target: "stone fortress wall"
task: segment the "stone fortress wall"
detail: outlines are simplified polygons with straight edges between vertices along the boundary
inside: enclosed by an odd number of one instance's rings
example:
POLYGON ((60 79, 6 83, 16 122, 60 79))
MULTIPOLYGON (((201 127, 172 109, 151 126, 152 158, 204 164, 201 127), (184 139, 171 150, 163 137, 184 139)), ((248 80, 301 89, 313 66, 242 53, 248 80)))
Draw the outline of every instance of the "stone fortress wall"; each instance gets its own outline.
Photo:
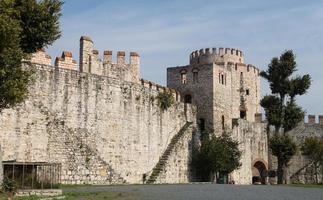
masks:
MULTIPOLYGON (((287 172, 287 183, 315 183, 315 171, 313 165, 307 157, 302 155, 300 149, 295 156, 291 160, 288 167, 287 172)), ((298 145, 302 144, 306 137, 310 137, 315 136, 321 138, 323 141, 323 115, 318 115, 318 122, 315 115, 308 115, 308 121, 299 123, 297 127, 290 131, 289 134, 294 137, 295 140, 298 145)), ((322 173, 323 171, 323 167, 322 165, 318 172, 318 180, 323 181, 322 173)))
POLYGON ((188 121, 194 122, 188 129, 184 131, 184 135, 175 146, 175 150, 171 152, 172 161, 167 163, 167 176, 168 181, 177 182, 188 182, 190 177, 187 171, 189 165, 192 135, 196 132, 193 110, 190 105, 185 105, 180 102, 181 97, 175 90, 161 86, 145 80, 139 80, 139 55, 131 52, 130 59, 131 64, 124 63, 124 53, 117 53, 118 60, 115 64, 111 62, 111 52, 106 52, 102 63, 97 56, 97 51, 93 50, 93 42, 87 37, 81 37, 80 71, 78 71, 71 53, 65 51, 55 62, 55 67, 50 66, 51 59, 43 50, 34 55, 31 60, 32 64, 26 64, 26 67, 35 67, 35 82, 30 86, 29 97, 24 103, 14 109, 3 110, 0 117, 0 143, 4 161, 62 163, 62 183, 69 184, 102 184, 143 183, 143 174, 149 173, 153 169, 168 146, 171 140, 188 121), (162 91, 170 91, 175 97, 175 104, 166 111, 160 109, 156 96, 162 91), (179 163, 187 168, 178 167, 179 163))
MULTIPOLYGON (((260 84, 259 69, 251 65, 244 64, 244 56, 241 50, 226 48, 201 49, 190 54, 190 65, 167 68, 167 88, 140 78, 140 55, 131 51, 128 64, 124 51, 117 52, 117 62, 112 62, 113 51, 105 50, 101 59, 90 37, 83 36, 80 40, 80 51, 79 68, 70 51, 64 51, 61 56, 56 58, 54 66, 51 66, 51 58, 43 49, 32 56, 31 61, 26 67, 35 67, 35 82, 31 85, 29 98, 17 108, 4 110, 0 116, 0 143, 4 161, 29 162, 57 162, 62 164, 62 183, 73 184, 97 184, 142 183, 144 178, 157 171, 156 183, 186 183, 195 179, 189 166, 193 147, 198 139, 199 129, 213 131, 219 135, 225 130, 229 131, 234 139, 238 140, 242 152, 241 167, 230 175, 230 180, 234 180, 237 184, 253 184, 253 177, 261 177, 268 169, 268 148, 266 130, 260 113, 260 84), (158 93, 166 91, 172 92, 176 103, 166 111, 160 110, 156 97, 158 93), (180 138, 178 134, 188 122, 193 122, 180 138), (167 158, 160 170, 161 158, 167 158), (182 102, 196 104, 196 108, 182 102), (172 144, 174 137, 179 141, 172 144)), ((293 160, 288 173, 291 182, 300 182, 310 180, 308 162, 304 157, 298 155, 293 160)), ((309 123, 301 124, 294 130, 297 140, 301 140, 305 135, 317 134, 322 136, 323 116, 319 118, 320 124, 315 124, 315 117, 309 116, 309 123)))

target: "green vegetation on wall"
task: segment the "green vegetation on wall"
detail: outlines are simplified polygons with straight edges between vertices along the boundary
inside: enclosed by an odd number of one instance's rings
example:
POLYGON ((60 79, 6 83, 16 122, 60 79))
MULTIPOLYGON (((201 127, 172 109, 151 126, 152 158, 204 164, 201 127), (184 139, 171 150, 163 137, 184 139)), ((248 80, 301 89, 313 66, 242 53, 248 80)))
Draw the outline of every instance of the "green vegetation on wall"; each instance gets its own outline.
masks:
POLYGON ((168 92, 159 92, 158 96, 157 96, 159 108, 160 107, 163 111, 166 110, 174 104, 174 98, 172 93, 168 92))

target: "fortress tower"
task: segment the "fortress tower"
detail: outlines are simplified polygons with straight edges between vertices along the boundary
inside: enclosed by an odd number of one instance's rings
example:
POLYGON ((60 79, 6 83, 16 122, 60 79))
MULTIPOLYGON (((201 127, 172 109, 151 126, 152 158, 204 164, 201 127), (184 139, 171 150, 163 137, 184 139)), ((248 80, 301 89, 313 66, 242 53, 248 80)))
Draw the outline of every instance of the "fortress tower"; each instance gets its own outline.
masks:
POLYGON ((259 100, 260 102, 260 84, 259 69, 252 65, 248 64, 244 64, 244 57, 242 51, 236 49, 226 48, 207 48, 195 51, 190 54, 189 65, 167 68, 167 86, 179 90, 185 103, 193 103, 197 105, 197 116, 200 128, 209 130, 219 134, 226 128, 232 127, 232 118, 243 118, 250 122, 261 121, 259 100))

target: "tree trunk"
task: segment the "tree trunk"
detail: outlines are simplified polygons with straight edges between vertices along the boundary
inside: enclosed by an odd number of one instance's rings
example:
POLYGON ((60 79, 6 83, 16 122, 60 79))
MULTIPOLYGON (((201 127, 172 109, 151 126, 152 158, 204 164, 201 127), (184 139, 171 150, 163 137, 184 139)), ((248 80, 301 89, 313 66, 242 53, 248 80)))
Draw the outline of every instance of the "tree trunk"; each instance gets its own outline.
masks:
POLYGON ((278 160, 277 169, 277 184, 283 184, 283 180, 284 172, 283 163, 281 159, 276 159, 278 160))
POLYGON ((315 183, 318 184, 318 169, 319 165, 316 163, 314 163, 315 173, 315 183))

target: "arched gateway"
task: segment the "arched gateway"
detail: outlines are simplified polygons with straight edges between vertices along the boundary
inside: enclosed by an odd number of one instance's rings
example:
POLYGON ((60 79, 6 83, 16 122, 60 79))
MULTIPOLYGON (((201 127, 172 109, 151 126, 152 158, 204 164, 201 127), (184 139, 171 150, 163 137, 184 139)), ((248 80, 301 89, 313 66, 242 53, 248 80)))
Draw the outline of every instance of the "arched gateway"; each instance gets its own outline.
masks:
POLYGON ((252 167, 252 183, 255 184, 266 184, 266 180, 268 172, 268 166, 266 162, 264 160, 260 159, 256 159, 253 163, 251 167, 252 167))

